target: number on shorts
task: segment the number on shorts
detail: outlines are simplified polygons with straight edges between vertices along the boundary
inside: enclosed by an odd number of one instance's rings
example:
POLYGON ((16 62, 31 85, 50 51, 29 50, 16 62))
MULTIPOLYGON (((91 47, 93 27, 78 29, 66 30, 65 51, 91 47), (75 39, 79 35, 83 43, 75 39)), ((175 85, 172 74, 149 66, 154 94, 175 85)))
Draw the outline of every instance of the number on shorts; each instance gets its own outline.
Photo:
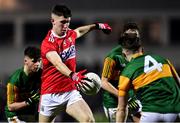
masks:
POLYGON ((146 57, 145 55, 144 68, 144 72, 147 73, 152 71, 156 69, 160 72, 161 70, 162 72, 162 64, 157 62, 154 58, 149 55, 147 55, 146 57))

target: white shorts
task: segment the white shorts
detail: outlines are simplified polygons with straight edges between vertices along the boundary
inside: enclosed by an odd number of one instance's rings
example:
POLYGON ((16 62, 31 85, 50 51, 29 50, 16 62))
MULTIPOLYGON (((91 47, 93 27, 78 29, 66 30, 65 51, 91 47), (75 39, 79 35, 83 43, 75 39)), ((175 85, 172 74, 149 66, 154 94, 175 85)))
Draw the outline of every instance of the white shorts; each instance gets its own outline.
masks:
POLYGON ((41 95, 41 97, 39 107, 39 113, 45 116, 55 116, 61 111, 67 109, 65 108, 72 104, 80 100, 82 100, 82 97, 78 90, 73 90, 73 91, 61 93, 47 94, 41 95))
POLYGON ((116 120, 116 116, 117 108, 107 108, 103 106, 105 114, 109 121, 110 122, 115 122, 116 120))
POLYGON ((153 123, 154 122, 174 122, 176 119, 178 115, 178 113, 160 113, 146 112, 141 112, 141 114, 140 123, 149 122, 153 123))

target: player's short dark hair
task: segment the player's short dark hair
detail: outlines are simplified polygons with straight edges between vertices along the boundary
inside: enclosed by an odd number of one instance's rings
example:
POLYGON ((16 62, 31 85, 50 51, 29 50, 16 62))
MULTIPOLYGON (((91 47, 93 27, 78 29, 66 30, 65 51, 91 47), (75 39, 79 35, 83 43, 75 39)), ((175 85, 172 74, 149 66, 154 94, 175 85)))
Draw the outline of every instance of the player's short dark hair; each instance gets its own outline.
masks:
POLYGON ((124 33, 128 30, 130 29, 134 30, 132 29, 139 31, 138 25, 134 22, 129 22, 125 24, 123 28, 123 32, 120 37, 118 43, 124 48, 134 51, 138 50, 141 45, 141 41, 139 35, 138 35, 135 33, 124 33))
POLYGON ((65 18, 70 17, 72 16, 71 11, 67 6, 63 5, 55 5, 52 9, 52 13, 59 16, 64 16, 65 18))
POLYGON ((125 24, 123 28, 123 32, 127 31, 129 29, 135 29, 139 31, 139 29, 136 23, 134 22, 129 22, 125 24))
POLYGON ((128 49, 132 51, 137 51, 141 46, 141 41, 139 36, 138 38, 136 33, 125 33, 121 38, 121 40, 119 42, 122 47, 123 48, 128 49))
POLYGON ((29 46, 25 48, 24 52, 24 56, 27 56, 35 60, 41 59, 40 58, 41 56, 40 49, 36 47, 33 46, 29 46))

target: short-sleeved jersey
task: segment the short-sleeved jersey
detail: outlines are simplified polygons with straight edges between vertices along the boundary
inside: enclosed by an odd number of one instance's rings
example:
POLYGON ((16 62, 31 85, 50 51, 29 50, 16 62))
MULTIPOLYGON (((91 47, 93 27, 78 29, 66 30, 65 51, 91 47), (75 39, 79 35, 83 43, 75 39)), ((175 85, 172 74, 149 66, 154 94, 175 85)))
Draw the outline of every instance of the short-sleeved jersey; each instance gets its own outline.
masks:
MULTIPOLYGON (((111 50, 107 55, 104 61, 104 65, 103 69, 102 74, 103 77, 108 78, 108 80, 116 89, 118 86, 118 82, 120 74, 120 70, 121 72, 122 70, 125 66, 125 65, 127 62, 123 56, 122 55, 122 49, 120 45, 116 47, 111 50)), ((107 91, 103 90, 103 105, 108 108, 113 108, 117 107, 118 102, 118 98, 114 95, 110 93, 107 91)))
POLYGON ((124 96, 131 87, 133 88, 138 96, 138 99, 140 99, 142 106, 142 111, 147 112, 169 113, 171 113, 180 112, 180 92, 179 85, 173 73, 173 67, 168 60, 160 56, 152 54, 144 54, 140 53, 134 55, 132 60, 130 61, 122 72, 120 77, 119 84, 119 94, 120 96, 124 96))
POLYGON ((50 51, 56 51, 62 60, 62 61, 71 71, 75 71, 76 69, 76 57, 75 40, 77 36, 76 32, 72 30, 68 30, 66 36, 62 37, 57 36, 51 29, 43 41, 41 45, 41 54, 43 66, 42 81, 41 90, 41 94, 56 93, 61 92, 65 92, 70 91, 76 89, 74 85, 74 82, 68 77, 67 77, 59 72, 55 67, 46 57, 46 53, 47 53, 50 51))
POLYGON ((7 104, 5 108, 5 113, 7 117, 10 117, 24 115, 32 115, 36 113, 38 109, 38 103, 24 108, 20 110, 16 111, 12 111, 12 112, 8 110, 7 105, 8 105, 15 102, 20 102, 24 101, 28 98, 30 97, 32 92, 35 92, 40 89, 41 77, 42 70, 40 70, 37 72, 33 74, 28 76, 24 73, 23 68, 16 70, 10 77, 7 84, 7 104))

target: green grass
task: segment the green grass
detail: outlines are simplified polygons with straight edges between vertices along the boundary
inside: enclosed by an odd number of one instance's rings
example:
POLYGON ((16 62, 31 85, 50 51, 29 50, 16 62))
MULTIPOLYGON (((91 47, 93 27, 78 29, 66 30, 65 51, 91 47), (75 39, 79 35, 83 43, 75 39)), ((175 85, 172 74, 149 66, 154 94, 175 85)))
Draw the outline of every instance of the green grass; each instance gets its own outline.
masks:
POLYGON ((102 113, 96 112, 98 113, 92 113, 94 114, 95 122, 108 122, 108 121, 104 113, 100 112, 102 113))

